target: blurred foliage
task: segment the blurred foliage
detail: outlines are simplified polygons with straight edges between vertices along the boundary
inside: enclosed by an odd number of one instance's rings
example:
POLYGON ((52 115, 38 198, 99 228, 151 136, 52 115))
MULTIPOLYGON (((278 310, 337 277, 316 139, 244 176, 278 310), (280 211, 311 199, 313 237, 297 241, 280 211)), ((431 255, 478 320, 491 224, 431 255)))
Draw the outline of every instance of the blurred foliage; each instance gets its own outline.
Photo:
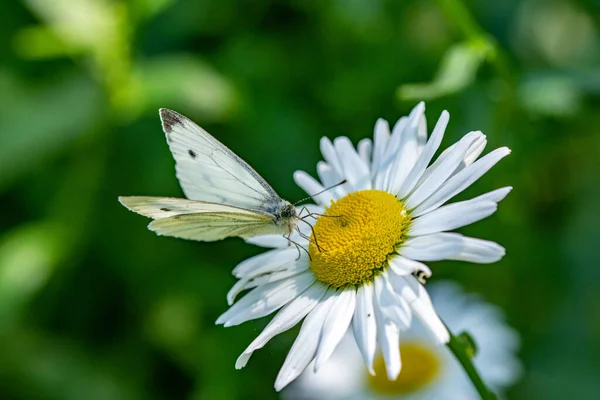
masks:
POLYGON ((498 264, 478 266, 455 262, 433 263, 434 278, 451 278, 504 308, 510 322, 522 334, 525 376, 507 395, 515 399, 597 398, 600 367, 600 274, 597 244, 600 222, 600 130, 600 6, 596 0, 420 1, 363 0, 316 2, 304 0, 282 1, 66 0, 27 0, 6 3, 1 14, 0 124, 0 399, 237 399, 276 398, 272 383, 295 335, 278 336, 240 372, 233 368, 236 357, 267 322, 262 320, 227 329, 214 326, 215 318, 226 309, 225 294, 234 280, 229 272, 238 262, 261 251, 236 239, 206 245, 158 237, 144 228, 147 221, 118 205, 117 195, 181 195, 157 116, 157 107, 170 107, 192 117, 254 166, 286 198, 293 200, 304 196, 290 178, 296 168, 315 172, 319 137, 347 135, 355 142, 371 134, 375 118, 397 119, 421 99, 426 99, 430 125, 444 108, 452 115, 445 146, 469 130, 482 129, 488 136, 489 148, 508 145, 514 153, 462 197, 510 184, 516 188, 492 218, 464 229, 463 233, 499 241, 509 254, 498 264))

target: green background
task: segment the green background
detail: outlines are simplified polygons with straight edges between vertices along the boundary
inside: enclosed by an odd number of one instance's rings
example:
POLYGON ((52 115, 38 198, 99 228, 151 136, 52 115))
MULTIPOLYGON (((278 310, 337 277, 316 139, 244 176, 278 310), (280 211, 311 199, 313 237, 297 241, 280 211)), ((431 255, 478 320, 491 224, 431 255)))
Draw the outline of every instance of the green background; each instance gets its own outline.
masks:
POLYGON ((510 399, 592 399, 600 394, 600 273, 598 252, 600 217, 600 5, 597 0, 453 1, 386 1, 380 0, 294 1, 28 0, 4 2, 0 15, 0 397, 4 399, 249 399, 278 397, 271 387, 296 331, 275 337, 241 372, 234 369, 235 359, 266 323, 266 318, 228 329, 213 324, 226 307, 225 294, 234 281, 231 270, 238 262, 262 251, 237 239, 207 244, 158 237, 146 229, 147 220, 126 210, 116 201, 119 195, 182 196, 157 114, 158 107, 171 108, 190 116, 251 164, 284 198, 294 201, 305 195, 292 181, 292 172, 300 168, 314 174, 319 155, 318 138, 346 135, 354 142, 371 135, 375 120, 381 116, 393 122, 425 99, 430 129, 443 108, 452 114, 443 148, 471 130, 481 130, 488 135, 488 150, 507 144, 514 152, 464 194, 462 199, 509 184, 515 188, 494 216, 460 232, 497 241, 508 249, 505 259, 491 266, 451 262, 431 263, 435 279, 452 279, 505 309, 508 322, 520 332, 525 376, 507 393, 510 399))

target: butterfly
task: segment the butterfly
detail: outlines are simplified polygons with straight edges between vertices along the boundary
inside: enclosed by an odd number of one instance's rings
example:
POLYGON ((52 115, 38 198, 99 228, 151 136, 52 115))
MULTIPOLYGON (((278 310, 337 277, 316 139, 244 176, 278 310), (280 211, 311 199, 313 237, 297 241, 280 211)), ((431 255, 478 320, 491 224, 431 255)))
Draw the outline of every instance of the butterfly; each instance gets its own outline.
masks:
POLYGON ((280 197, 268 183, 247 163, 203 129, 186 117, 176 112, 164 108, 159 110, 163 130, 176 163, 176 174, 187 199, 166 197, 124 196, 119 197, 120 203, 132 211, 153 219, 148 228, 160 235, 200 241, 214 241, 236 236, 246 238, 267 234, 281 234, 289 239, 294 229, 301 220, 294 205, 280 197))

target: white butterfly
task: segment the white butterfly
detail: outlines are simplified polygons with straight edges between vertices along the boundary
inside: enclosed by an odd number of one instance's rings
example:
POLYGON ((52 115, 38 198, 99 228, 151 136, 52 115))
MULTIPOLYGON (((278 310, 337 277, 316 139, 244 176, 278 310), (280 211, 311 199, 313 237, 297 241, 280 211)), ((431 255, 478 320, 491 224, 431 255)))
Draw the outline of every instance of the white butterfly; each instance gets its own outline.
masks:
POLYGON ((300 219, 293 204, 280 197, 266 181, 244 161, 207 132, 186 117, 168 109, 160 109, 159 113, 169 146, 176 162, 176 173, 187 199, 163 197, 145 197, 141 196, 119 197, 119 201, 130 210, 154 219, 148 226, 156 234, 201 241, 213 241, 234 236, 246 238, 266 234, 280 234, 290 236, 300 219))

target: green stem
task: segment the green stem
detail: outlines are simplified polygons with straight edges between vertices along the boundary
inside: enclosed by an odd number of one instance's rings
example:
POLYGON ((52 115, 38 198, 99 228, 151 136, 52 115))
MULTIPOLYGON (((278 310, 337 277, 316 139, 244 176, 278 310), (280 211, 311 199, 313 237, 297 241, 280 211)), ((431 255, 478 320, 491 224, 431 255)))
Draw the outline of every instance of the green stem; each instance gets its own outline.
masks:
POLYGON ((437 3, 442 12, 446 15, 447 19, 455 24, 455 28, 460 31, 463 36, 468 39, 476 39, 485 35, 483 29, 479 26, 469 10, 460 0, 437 0, 437 3))
POLYGON ((509 82, 512 80, 509 63, 504 52, 498 45, 495 39, 484 30, 478 23, 466 5, 461 0, 437 0, 438 6, 448 20, 453 24, 455 29, 467 40, 472 42, 483 41, 493 47, 494 51, 494 55, 490 60, 492 64, 500 76, 509 82))
POLYGON ((493 50, 487 57, 487 59, 500 81, 504 81, 504 90, 503 107, 495 107, 494 118, 492 122, 495 126, 494 131, 506 133, 511 130, 506 128, 506 121, 515 118, 515 115, 519 113, 517 94, 518 78, 514 74, 508 54, 499 46, 497 42, 492 36, 488 34, 478 22, 473 14, 462 0, 435 0, 439 9, 458 34, 464 39, 472 43, 479 41, 487 43, 493 50))
POLYGON ((472 360, 467 351, 467 346, 449 331, 450 336, 450 340, 447 344, 448 347, 452 352, 463 368, 479 394, 482 400, 497 400, 496 394, 487 387, 473 363, 472 360))

